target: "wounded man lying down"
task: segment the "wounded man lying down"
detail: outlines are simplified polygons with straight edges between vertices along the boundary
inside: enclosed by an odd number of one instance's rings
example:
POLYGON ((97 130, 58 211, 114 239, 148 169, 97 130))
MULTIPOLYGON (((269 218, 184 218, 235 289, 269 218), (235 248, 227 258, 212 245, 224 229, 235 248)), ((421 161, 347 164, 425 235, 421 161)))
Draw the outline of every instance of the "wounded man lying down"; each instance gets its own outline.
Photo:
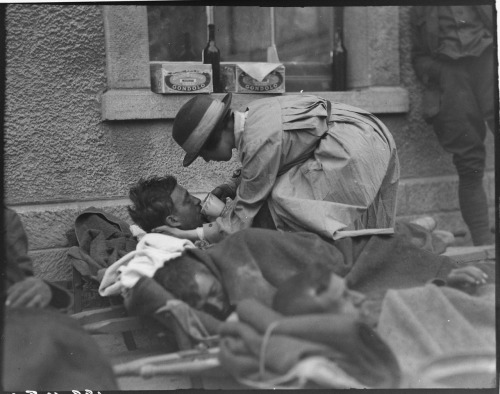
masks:
POLYGON ((265 305, 271 306, 276 289, 289 278, 313 265, 320 265, 326 267, 345 280, 345 284, 349 290, 363 293, 367 297, 381 299, 388 289, 401 289, 424 285, 431 280, 437 278, 444 280, 453 268, 458 268, 457 263, 448 257, 434 254, 417 247, 398 235, 373 235, 342 239, 331 243, 312 233, 284 233, 262 229, 247 229, 232 235, 218 244, 205 250, 186 248, 156 271, 153 278, 177 298, 196 308, 212 314, 223 321, 241 300, 252 297, 265 305))
MULTIPOLYGON (((459 349, 469 350, 471 343, 483 350, 494 342, 494 299, 486 292, 480 304, 468 295, 494 280, 494 265, 485 264, 480 267, 461 267, 449 257, 433 254, 413 245, 404 238, 396 235, 375 235, 342 239, 331 244, 312 233, 284 233, 261 229, 246 229, 232 235, 213 247, 203 250, 187 246, 163 264, 159 264, 146 280, 138 280, 128 293, 126 304, 133 313, 156 314, 169 300, 169 296, 153 290, 154 286, 164 289, 193 308, 214 316, 217 323, 206 327, 209 334, 220 334, 221 362, 237 378, 254 378, 259 356, 234 349, 249 349, 244 343, 261 343, 273 321, 284 319, 307 333, 316 330, 330 332, 335 321, 347 321, 348 325, 338 329, 344 334, 344 342, 355 349, 363 348, 367 351, 363 371, 348 370, 362 387, 393 387, 398 380, 394 360, 394 355, 402 365, 403 372, 411 371, 431 357, 446 353, 458 346, 450 339, 461 338, 459 349), (478 313, 481 304, 481 334, 488 334, 486 340, 476 337, 473 316, 469 328, 457 314, 478 313), (441 346, 428 348, 407 338, 431 339, 439 332, 441 346), (302 313, 313 314, 316 324, 311 328, 308 319, 296 320, 302 313), (445 315, 451 322, 440 326, 444 331, 433 325, 445 315), (373 339, 379 337, 375 343, 363 343, 363 330, 373 339), (238 322, 227 319, 233 310, 237 312, 238 322), (372 353, 378 348, 384 348, 383 356, 372 353), (366 327, 356 335, 351 327, 366 327), (406 321, 415 321, 414 327, 405 327, 406 321), (456 310, 443 309, 454 305, 456 310), (441 283, 454 287, 439 287, 441 283), (449 334, 455 329, 458 336, 449 334), (237 343, 234 348, 227 343, 237 343), (388 344, 393 351, 387 351, 388 344)), ((283 358, 277 358, 272 366, 275 374, 285 373, 293 363, 283 364, 283 358)), ((324 348, 306 345, 304 351, 323 352, 324 348)), ((282 347, 274 339, 269 343, 283 350, 292 349, 287 344, 282 347)), ((165 242, 173 238, 159 234, 150 234, 155 237, 165 237, 165 242)), ((350 366, 360 365, 356 360, 350 366)))

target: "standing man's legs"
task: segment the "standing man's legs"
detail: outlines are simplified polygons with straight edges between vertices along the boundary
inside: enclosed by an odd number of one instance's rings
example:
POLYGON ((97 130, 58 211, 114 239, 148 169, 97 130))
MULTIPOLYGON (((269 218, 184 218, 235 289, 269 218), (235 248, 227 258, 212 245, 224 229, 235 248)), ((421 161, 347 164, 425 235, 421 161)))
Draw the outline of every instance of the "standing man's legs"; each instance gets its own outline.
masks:
MULTIPOLYGON (((495 60, 495 54, 493 46, 488 47, 479 58, 469 58, 469 75, 474 82, 473 86, 476 98, 484 119, 493 135, 495 136, 497 128, 495 114, 497 113, 496 98, 495 92, 497 87, 497 76, 495 60)), ((490 233, 486 239, 490 241, 483 244, 493 243, 495 241, 490 233)))
MULTIPOLYGON (((458 192, 460 209, 464 220, 470 231, 473 245, 481 245, 493 243, 493 238, 489 226, 487 198, 482 182, 484 174, 486 152, 484 142, 486 130, 485 121, 473 86, 478 76, 470 72, 470 61, 463 60, 444 62, 440 82, 442 94, 440 111, 433 123, 438 140, 445 150, 453 154, 453 161, 459 175, 459 188, 458 192)), ((495 82, 491 79, 490 85, 495 82)))
POLYGON ((472 86, 480 109, 483 115, 484 120, 486 121, 491 132, 494 134, 496 129, 495 120, 495 113, 497 110, 495 103, 495 91, 497 84, 497 76, 495 70, 495 64, 494 51, 493 47, 488 47, 480 57, 476 58, 472 58, 468 60, 470 64, 468 66, 470 75, 474 82, 472 86))

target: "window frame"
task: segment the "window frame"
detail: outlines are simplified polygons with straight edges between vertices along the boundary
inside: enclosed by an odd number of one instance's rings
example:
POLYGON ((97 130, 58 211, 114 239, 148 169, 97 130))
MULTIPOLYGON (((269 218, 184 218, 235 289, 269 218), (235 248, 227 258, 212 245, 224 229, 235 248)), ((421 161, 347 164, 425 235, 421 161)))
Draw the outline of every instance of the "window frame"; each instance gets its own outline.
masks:
MULTIPOLYGON (((399 76, 399 41, 398 6, 387 7, 345 7, 344 20, 345 44, 348 52, 347 91, 332 91, 310 92, 329 100, 357 106, 375 114, 392 114, 409 112, 409 99, 407 90, 400 85, 399 76), (369 34, 379 26, 385 26, 383 34, 369 34), (377 41, 378 38, 384 46, 385 51, 380 51, 377 41), (393 44, 387 46, 387 41, 393 44)), ((132 6, 102 5, 104 23, 106 55, 107 91, 101 95, 101 112, 103 120, 164 119, 173 119, 180 108, 194 94, 158 94, 151 91, 150 81, 148 27, 146 6, 132 6)), ((241 107, 258 98, 268 97, 268 94, 243 94, 233 93, 233 107, 241 107)), ((211 94, 220 100, 225 94, 211 94)), ((297 92, 288 92, 283 94, 297 94, 297 92)))

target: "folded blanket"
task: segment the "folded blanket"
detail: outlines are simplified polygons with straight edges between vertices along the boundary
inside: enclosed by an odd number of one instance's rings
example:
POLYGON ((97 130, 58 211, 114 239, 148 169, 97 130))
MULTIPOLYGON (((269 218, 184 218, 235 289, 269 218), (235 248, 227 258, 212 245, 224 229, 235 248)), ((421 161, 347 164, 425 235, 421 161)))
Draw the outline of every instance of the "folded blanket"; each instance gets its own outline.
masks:
POLYGON ((192 258, 206 265, 223 284, 230 300, 233 305, 246 298, 254 298, 270 306, 277 286, 295 274, 303 270, 310 264, 314 262, 323 263, 333 267, 335 272, 343 276, 349 271, 352 261, 344 260, 341 251, 315 234, 309 233, 282 233, 277 231, 251 228, 233 234, 214 246, 204 251, 194 249, 188 250, 182 258, 188 259, 192 258))
POLYGON ((396 289, 409 288, 423 285, 434 278, 446 279, 449 272, 458 266, 456 262, 447 256, 439 255, 425 250, 411 243, 404 237, 395 234, 394 236, 373 236, 363 239, 352 239, 354 264, 349 272, 345 277, 349 288, 365 293, 369 297, 384 293, 389 289, 396 289))
POLYGON ((130 230, 130 225, 111 214, 94 207, 90 207, 81 213, 75 220, 75 229, 78 246, 72 246, 68 251, 68 261, 82 276, 91 278, 99 282, 102 278, 104 270, 122 257, 136 248, 137 242, 130 230))
POLYGON ((163 267, 165 262, 179 257, 186 248, 195 248, 191 241, 177 238, 171 236, 160 234, 146 234, 138 244, 136 250, 126 255, 106 269, 99 288, 99 292, 101 296, 108 296, 120 294, 123 290, 132 288, 142 276, 152 278, 158 269, 163 267))
POLYGON ((471 295, 459 290, 447 287, 440 287, 430 284, 422 287, 402 290, 390 290, 385 297, 378 325, 377 331, 393 350, 405 374, 413 375, 419 368, 438 356, 462 352, 490 351, 496 349, 495 330, 495 284, 488 284, 480 287, 475 295, 471 295))
POLYGON ((310 357, 322 357, 327 360, 334 361, 342 370, 362 387, 379 387, 390 388, 398 386, 400 378, 399 367, 391 350, 370 327, 350 317, 331 314, 321 314, 284 317, 255 300, 248 299, 240 302, 237 308, 239 322, 223 323, 220 329, 220 362, 236 379, 247 379, 257 381, 265 381, 287 373, 299 362, 310 357))
POLYGON ((402 236, 376 235, 342 239, 330 243, 313 233, 283 233, 276 231, 250 228, 233 234, 207 250, 188 249, 181 259, 193 259, 206 265, 223 284, 230 301, 234 305, 246 298, 254 298, 269 306, 277 288, 292 276, 314 264, 329 266, 337 275, 345 278, 350 289, 362 292, 372 297, 380 298, 389 288, 406 288, 422 285, 436 277, 445 278, 449 271, 458 265, 450 258, 426 251, 414 245, 402 236))
POLYGON ((446 251, 447 245, 438 237, 433 233, 418 224, 412 223, 402 219, 397 219, 395 225, 395 233, 404 238, 414 245, 423 249, 436 254, 440 254, 446 251))

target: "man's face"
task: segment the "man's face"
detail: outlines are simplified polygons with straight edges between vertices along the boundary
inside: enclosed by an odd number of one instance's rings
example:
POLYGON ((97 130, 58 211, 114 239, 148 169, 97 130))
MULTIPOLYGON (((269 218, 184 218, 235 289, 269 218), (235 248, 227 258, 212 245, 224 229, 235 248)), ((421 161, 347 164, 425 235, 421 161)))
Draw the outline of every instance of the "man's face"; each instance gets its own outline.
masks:
POLYGON ((173 214, 177 219, 180 225, 177 228, 184 230, 190 230, 199 227, 203 224, 203 217, 201 213, 201 200, 188 193, 186 189, 177 184, 171 194, 171 198, 174 205, 174 210, 173 214))
POLYGON ((200 299, 197 309, 201 309, 223 320, 229 315, 230 305, 219 280, 206 269, 204 269, 195 273, 194 278, 198 286, 198 292, 200 299))

